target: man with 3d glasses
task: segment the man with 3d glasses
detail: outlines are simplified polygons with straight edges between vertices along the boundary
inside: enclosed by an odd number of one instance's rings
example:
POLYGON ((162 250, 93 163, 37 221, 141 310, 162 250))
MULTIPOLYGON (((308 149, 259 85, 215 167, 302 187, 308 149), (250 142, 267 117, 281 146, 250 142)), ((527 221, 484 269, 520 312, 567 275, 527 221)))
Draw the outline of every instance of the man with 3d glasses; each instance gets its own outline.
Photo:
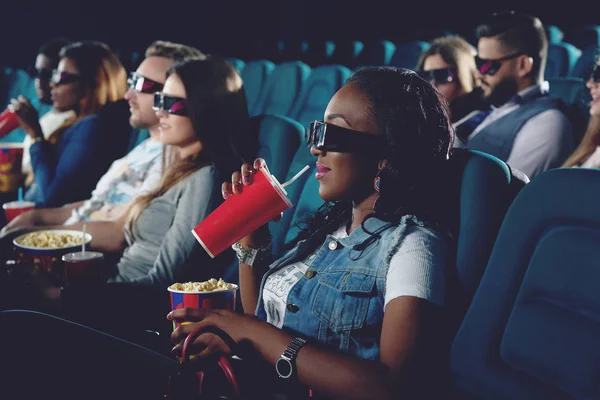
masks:
POLYGON ((476 63, 485 100, 492 106, 491 110, 471 114, 455 124, 457 135, 467 148, 489 153, 508 163, 511 167, 521 171, 531 178, 550 168, 559 167, 573 149, 574 141, 571 122, 563 111, 561 101, 548 97, 548 83, 543 81, 548 45, 543 26, 538 18, 513 12, 507 12, 493 15, 490 21, 478 28, 478 52, 476 63))
POLYGON ((125 95, 130 107, 130 123, 133 128, 141 130, 148 130, 150 137, 139 144, 124 157, 114 162, 106 174, 101 178, 92 194, 91 199, 57 208, 36 209, 20 215, 3 229, 1 237, 19 228, 29 230, 46 229, 68 225, 74 229, 81 229, 83 223, 87 222, 88 232, 94 232, 99 235, 108 235, 114 230, 120 235, 123 226, 115 226, 111 222, 128 209, 129 205, 136 197, 154 190, 158 185, 162 177, 162 159, 163 145, 157 140, 160 134, 158 127, 159 121, 153 108, 155 92, 161 91, 166 78, 166 72, 173 62, 190 57, 205 57, 203 53, 192 47, 180 44, 162 41, 156 41, 146 51, 146 57, 135 72, 130 73, 128 82, 129 88, 125 95))

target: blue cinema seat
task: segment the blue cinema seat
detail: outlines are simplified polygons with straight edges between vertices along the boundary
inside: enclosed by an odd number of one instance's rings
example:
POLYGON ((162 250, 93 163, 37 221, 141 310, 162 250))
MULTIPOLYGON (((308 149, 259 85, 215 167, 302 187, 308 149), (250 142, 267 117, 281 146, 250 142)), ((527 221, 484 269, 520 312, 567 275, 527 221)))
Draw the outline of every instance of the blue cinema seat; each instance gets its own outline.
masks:
POLYGON ((248 106, 248 110, 251 115, 256 115, 260 114, 256 110, 268 78, 272 73, 275 68, 275 64, 273 62, 262 59, 250 61, 246 64, 240 75, 243 81, 248 106))
POLYGON ((415 40, 397 44, 395 52, 391 60, 390 65, 397 67, 406 68, 415 70, 421 54, 429 48, 430 44, 424 41, 415 40))
POLYGON ((509 209, 501 228, 484 275, 451 348, 451 368, 453 385, 462 395, 454 398, 474 398, 523 400, 552 399, 598 399, 600 395, 599 383, 600 369, 600 270, 598 262, 600 258, 600 212, 600 171, 585 169, 554 169, 546 172, 537 177, 521 191, 509 209))
POLYGON ((544 75, 546 79, 550 78, 563 77, 569 76, 572 72, 581 54, 581 50, 569 43, 561 42, 563 43, 551 43, 548 47, 548 54, 546 67, 544 75))
POLYGON ((313 120, 322 120, 324 112, 330 100, 340 87, 345 83, 346 79, 350 76, 351 72, 347 67, 339 65, 327 65, 313 69, 308 79, 304 84, 298 99, 291 113, 291 117, 307 128, 313 120))
POLYGON ((311 69, 308 65, 298 61, 291 61, 282 63, 277 65, 265 83, 260 96, 255 106, 250 112, 251 115, 269 114, 276 115, 291 116, 291 112, 302 90, 303 85, 310 75, 311 69))

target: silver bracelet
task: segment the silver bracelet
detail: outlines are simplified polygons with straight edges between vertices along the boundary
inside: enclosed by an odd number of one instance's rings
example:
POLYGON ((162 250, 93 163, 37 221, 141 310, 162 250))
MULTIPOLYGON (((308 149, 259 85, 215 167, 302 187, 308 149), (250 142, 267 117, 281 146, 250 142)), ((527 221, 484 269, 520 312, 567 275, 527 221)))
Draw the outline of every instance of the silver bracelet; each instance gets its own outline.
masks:
POLYGON ((247 247, 242 245, 241 242, 236 242, 230 247, 235 251, 240 264, 245 264, 251 267, 253 266, 255 260, 259 250, 247 247))

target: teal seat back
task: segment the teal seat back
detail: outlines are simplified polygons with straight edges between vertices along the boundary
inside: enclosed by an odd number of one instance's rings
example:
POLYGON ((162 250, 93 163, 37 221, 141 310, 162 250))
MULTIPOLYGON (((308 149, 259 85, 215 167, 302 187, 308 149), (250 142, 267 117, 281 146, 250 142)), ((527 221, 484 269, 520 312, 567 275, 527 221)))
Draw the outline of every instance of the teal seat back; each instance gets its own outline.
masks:
POLYGON ((550 89, 549 93, 551 97, 559 98, 565 105, 565 111, 569 117, 573 125, 576 143, 581 140, 589 120, 589 106, 591 98, 589 91, 586 87, 585 81, 581 79, 572 77, 558 78, 548 79, 550 89))
POLYGON ((331 58, 335 49, 335 44, 331 41, 315 40, 313 41, 309 41, 307 51, 304 55, 303 61, 312 67, 316 67, 322 65, 331 64, 331 58))
POLYGON ((246 64, 244 61, 238 58, 227 58, 227 61, 235 68, 237 72, 241 74, 246 64))
POLYGON ((299 97, 291 113, 292 117, 299 122, 305 127, 309 127, 310 121, 323 119, 324 112, 331 98, 344 83, 351 73, 348 68, 340 65, 329 65, 319 67, 313 70, 309 78, 303 86, 302 92, 299 97))
POLYGON ((519 191, 530 180, 523 174, 510 169, 508 165, 495 157, 482 152, 470 150, 455 150, 449 165, 450 176, 449 180, 451 184, 445 205, 451 218, 450 226, 457 241, 456 266, 457 290, 463 310, 470 301, 477 288, 486 266, 506 211, 519 191))
POLYGON ((571 44, 562 42, 563 43, 553 43, 548 46, 548 54, 546 67, 544 75, 546 79, 550 78, 563 77, 569 76, 573 70, 581 54, 581 50, 580 50, 571 44))
POLYGON ((366 42, 362 51, 358 57, 357 62, 357 67, 372 66, 383 66, 390 65, 393 56, 396 50, 396 45, 392 42, 388 40, 379 40, 375 41, 366 42))
POLYGON ((309 66, 299 61, 292 61, 279 64, 268 78, 256 106, 251 113, 251 115, 269 114, 276 115, 291 116, 291 112, 306 80, 309 76, 311 70, 309 66))
POLYGON ((6 92, 5 105, 8 105, 12 98, 17 98, 20 94, 26 97, 33 102, 34 107, 38 101, 35 89, 34 79, 31 78, 28 73, 23 70, 6 67, 5 69, 4 76, 6 88, 6 92))
POLYGON ((304 142, 305 130, 298 122, 289 118, 283 116, 269 115, 260 115, 250 118, 250 131, 256 132, 259 142, 259 147, 258 156, 266 160, 269 170, 277 179, 281 183, 285 182, 287 173, 294 156, 298 150, 299 146, 304 142))
POLYGON ((391 60, 390 65, 397 67, 415 70, 416 68, 421 54, 431 47, 428 42, 416 40, 397 44, 395 52, 391 60))
POLYGON ((554 43, 559 43, 563 41, 564 35, 563 31, 561 29, 554 25, 545 25, 544 28, 546 33, 547 39, 549 44, 554 43))
POLYGON ((335 42, 335 48, 331 57, 331 62, 334 64, 344 65, 350 68, 354 68, 357 64, 358 58, 364 48, 364 43, 360 41, 354 40, 343 40, 335 42))
POLYGON ((261 114, 256 111, 260 98, 268 78, 275 68, 275 64, 267 60, 254 60, 247 63, 241 73, 248 106, 249 114, 254 115, 261 114))
POLYGON ((592 46, 600 46, 600 25, 587 25, 575 27, 572 31, 568 33, 567 41, 582 49, 592 46))
POLYGON ((531 400, 564 399, 598 399, 600 394, 598 385, 600 373, 600 301, 600 270, 598 266, 600 234, 600 170, 567 168, 547 171, 534 178, 517 196, 506 214, 486 269, 472 302, 452 345, 450 363, 453 384, 467 394, 464 398, 524 399, 531 400))
POLYGON ((586 81, 590 78, 590 75, 593 69, 597 59, 600 54, 600 45, 592 45, 594 46, 589 46, 582 51, 581 55, 576 64, 571 74, 573 77, 580 78, 586 81))

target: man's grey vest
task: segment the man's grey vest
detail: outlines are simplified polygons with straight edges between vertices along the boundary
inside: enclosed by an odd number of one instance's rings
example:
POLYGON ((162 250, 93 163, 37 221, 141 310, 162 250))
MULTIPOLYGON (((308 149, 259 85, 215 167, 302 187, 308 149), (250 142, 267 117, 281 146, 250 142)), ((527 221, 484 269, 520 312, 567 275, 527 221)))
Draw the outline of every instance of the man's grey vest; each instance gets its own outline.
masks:
POLYGON ((517 109, 507 114, 496 120, 484 128, 474 136, 468 140, 466 147, 469 149, 478 150, 492 155, 506 162, 510 154, 516 137, 524 124, 530 119, 536 115, 548 110, 556 109, 562 111, 562 102, 557 99, 551 98, 539 88, 530 92, 523 96, 518 96, 517 101, 520 105, 517 109))

